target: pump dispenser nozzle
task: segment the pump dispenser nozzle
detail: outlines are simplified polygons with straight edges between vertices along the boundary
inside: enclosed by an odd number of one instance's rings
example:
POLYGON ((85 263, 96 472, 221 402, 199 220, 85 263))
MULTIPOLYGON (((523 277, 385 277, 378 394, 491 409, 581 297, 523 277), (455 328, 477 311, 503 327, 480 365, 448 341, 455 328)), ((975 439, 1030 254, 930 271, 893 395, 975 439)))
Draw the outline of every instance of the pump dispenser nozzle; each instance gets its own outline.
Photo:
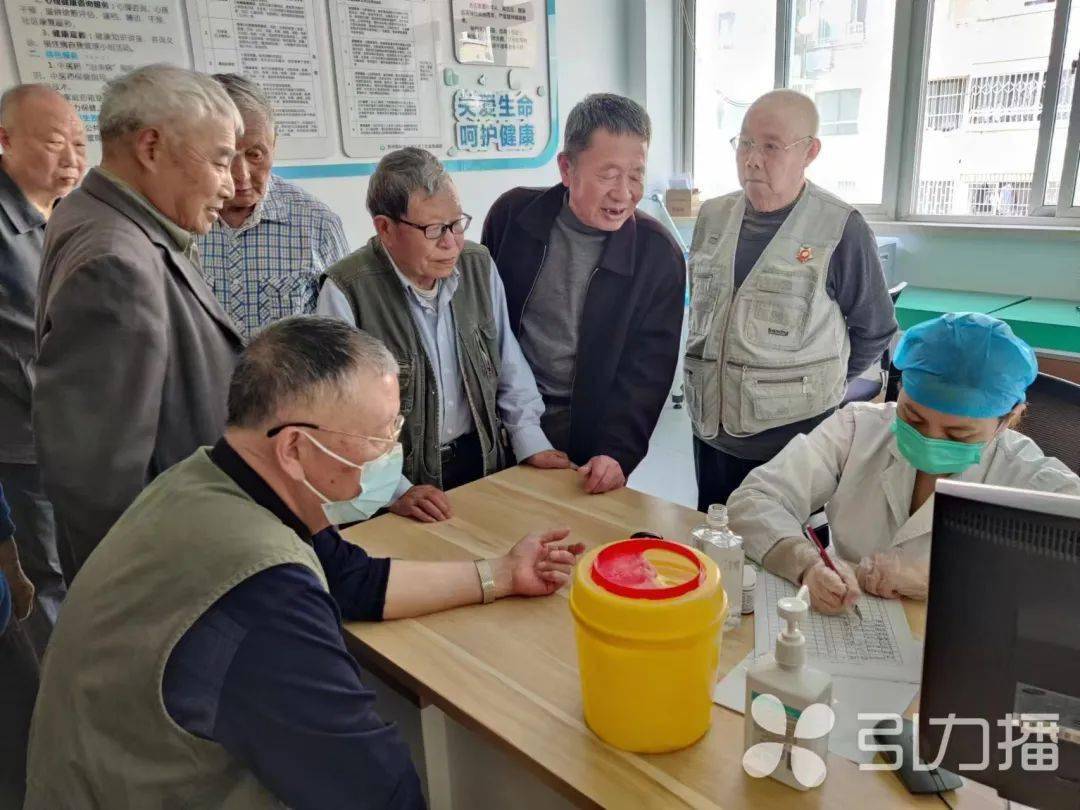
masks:
MULTIPOLYGON (((783 626, 776 638, 775 653, 756 657, 747 670, 745 691, 746 711, 744 730, 744 765, 755 760, 761 742, 772 741, 774 746, 776 733, 759 725, 752 710, 759 696, 767 695, 783 704, 783 720, 777 727, 789 728, 789 718, 797 718, 800 724, 808 709, 817 712, 831 705, 832 676, 814 667, 814 659, 807 664, 806 640, 800 626, 807 619, 810 607, 809 590, 804 585, 796 594, 777 600, 777 610, 783 626)), ((787 755, 762 760, 761 773, 799 790, 806 790, 821 783, 825 776, 824 762, 828 752, 828 733, 811 739, 800 739, 799 747, 809 749, 796 755, 796 747, 787 748, 787 755), (808 768, 808 762, 819 760, 804 758, 811 750, 820 759, 821 767, 808 768)), ((747 772, 754 775, 747 764, 747 772)))
POLYGON ((781 598, 777 604, 778 615, 785 624, 778 636, 775 653, 777 664, 787 668, 798 668, 803 666, 805 661, 805 638, 799 626, 805 619, 809 610, 809 594, 807 586, 803 585, 795 596, 781 598))

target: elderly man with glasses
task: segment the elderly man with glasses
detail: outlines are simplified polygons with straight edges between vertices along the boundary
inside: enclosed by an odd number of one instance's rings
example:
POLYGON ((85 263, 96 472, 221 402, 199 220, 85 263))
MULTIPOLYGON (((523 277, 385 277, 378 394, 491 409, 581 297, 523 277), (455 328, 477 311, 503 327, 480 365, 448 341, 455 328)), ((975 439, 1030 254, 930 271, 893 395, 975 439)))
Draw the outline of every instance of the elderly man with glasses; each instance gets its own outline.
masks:
POLYGON ((378 340, 334 319, 296 316, 262 329, 242 353, 228 391, 228 427, 214 446, 201 448, 154 481, 117 522, 76 578, 50 643, 31 731, 26 808, 415 808, 424 807, 419 779, 396 727, 383 722, 373 708, 375 698, 342 640, 341 620, 390 620, 513 596, 548 596, 565 584, 582 545, 568 541, 566 528, 529 534, 502 557, 474 561, 431 562, 374 558, 341 537, 334 525, 370 514, 388 500, 401 474, 398 362, 378 340))
POLYGON ((570 468, 569 457, 553 448, 540 425, 544 407, 531 370, 509 325, 504 288, 487 249, 463 238, 472 218, 463 212, 454 183, 439 161, 426 150, 409 147, 384 155, 369 183, 367 205, 377 234, 366 245, 329 269, 316 310, 359 327, 384 341, 399 362, 404 455, 403 476, 390 511, 428 523, 449 518, 453 510, 444 492, 506 467, 511 452, 517 460, 540 468, 570 468))
POLYGON ((708 201, 701 209, 691 247, 691 304, 685 360, 686 399, 694 430, 694 457, 699 490, 698 509, 725 502, 750 471, 774 457, 793 437, 809 432, 840 405, 848 383, 879 358, 898 328, 871 229, 856 209, 807 180, 804 172, 820 152, 817 112, 810 98, 790 90, 776 90, 761 96, 747 111, 740 135, 731 140, 742 190, 708 201))

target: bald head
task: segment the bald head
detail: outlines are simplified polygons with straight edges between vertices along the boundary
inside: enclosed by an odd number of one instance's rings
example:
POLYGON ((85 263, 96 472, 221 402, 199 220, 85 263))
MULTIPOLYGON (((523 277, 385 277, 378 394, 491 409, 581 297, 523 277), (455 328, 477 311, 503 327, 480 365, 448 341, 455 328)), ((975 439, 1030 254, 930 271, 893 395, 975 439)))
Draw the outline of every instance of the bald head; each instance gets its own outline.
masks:
POLYGON ((766 93, 753 102, 746 115, 766 116, 784 124, 795 137, 817 136, 819 127, 819 115, 813 100, 801 93, 790 89, 778 89, 766 93))
POLYGON ((84 127, 75 110, 60 93, 45 84, 23 84, 7 90, 0 98, 0 147, 3 151, 2 166, 31 203, 46 216, 50 214, 54 202, 68 193, 79 183, 85 170, 86 137, 84 127))
POLYGON ((70 106, 63 96, 48 84, 20 84, 9 89, 0 96, 0 126, 10 129, 16 126, 17 122, 40 109, 62 109, 71 110, 70 106), (28 104, 33 105, 28 110, 24 107, 28 104))
POLYGON ((818 114, 813 102, 806 95, 790 90, 782 89, 769 92, 757 99, 748 110, 744 118, 736 152, 738 176, 749 203, 756 211, 769 212, 785 208, 797 199, 805 183, 805 169, 816 157, 822 146, 816 136, 818 128, 818 114))

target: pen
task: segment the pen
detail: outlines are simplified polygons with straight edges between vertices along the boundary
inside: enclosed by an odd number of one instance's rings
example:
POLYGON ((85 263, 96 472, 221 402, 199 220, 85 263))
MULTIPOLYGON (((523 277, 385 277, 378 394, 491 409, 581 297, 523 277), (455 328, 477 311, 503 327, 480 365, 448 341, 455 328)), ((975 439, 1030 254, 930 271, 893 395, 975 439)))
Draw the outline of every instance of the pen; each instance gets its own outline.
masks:
MULTIPOLYGON (((807 524, 805 529, 809 537, 814 544, 824 564, 839 577, 843 582, 843 578, 823 546, 812 526, 807 524)), ((861 622, 863 617, 857 603, 852 606, 857 616, 861 622)))

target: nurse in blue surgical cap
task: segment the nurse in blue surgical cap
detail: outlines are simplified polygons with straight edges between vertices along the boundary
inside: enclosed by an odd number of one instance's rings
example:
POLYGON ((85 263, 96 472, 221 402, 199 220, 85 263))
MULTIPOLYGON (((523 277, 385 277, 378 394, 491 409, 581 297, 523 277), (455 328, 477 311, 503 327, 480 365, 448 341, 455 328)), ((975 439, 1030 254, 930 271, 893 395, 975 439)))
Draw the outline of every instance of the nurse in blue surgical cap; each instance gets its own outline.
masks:
POLYGON ((1014 430, 1025 409, 1026 390, 1038 374, 1034 352, 1003 322, 984 314, 947 314, 906 331, 896 351, 894 363, 902 372, 902 390, 896 403, 855 403, 838 411, 808 434, 795 437, 777 457, 752 472, 728 501, 732 529, 743 536, 748 554, 770 571, 809 588, 814 609, 831 614, 847 610, 865 592, 886 597, 926 597, 935 482, 942 477, 1001 486, 1080 495, 1080 479, 1056 459, 1045 456, 1033 441, 1014 430), (810 516, 825 507, 838 575, 827 567, 801 530, 810 516))

